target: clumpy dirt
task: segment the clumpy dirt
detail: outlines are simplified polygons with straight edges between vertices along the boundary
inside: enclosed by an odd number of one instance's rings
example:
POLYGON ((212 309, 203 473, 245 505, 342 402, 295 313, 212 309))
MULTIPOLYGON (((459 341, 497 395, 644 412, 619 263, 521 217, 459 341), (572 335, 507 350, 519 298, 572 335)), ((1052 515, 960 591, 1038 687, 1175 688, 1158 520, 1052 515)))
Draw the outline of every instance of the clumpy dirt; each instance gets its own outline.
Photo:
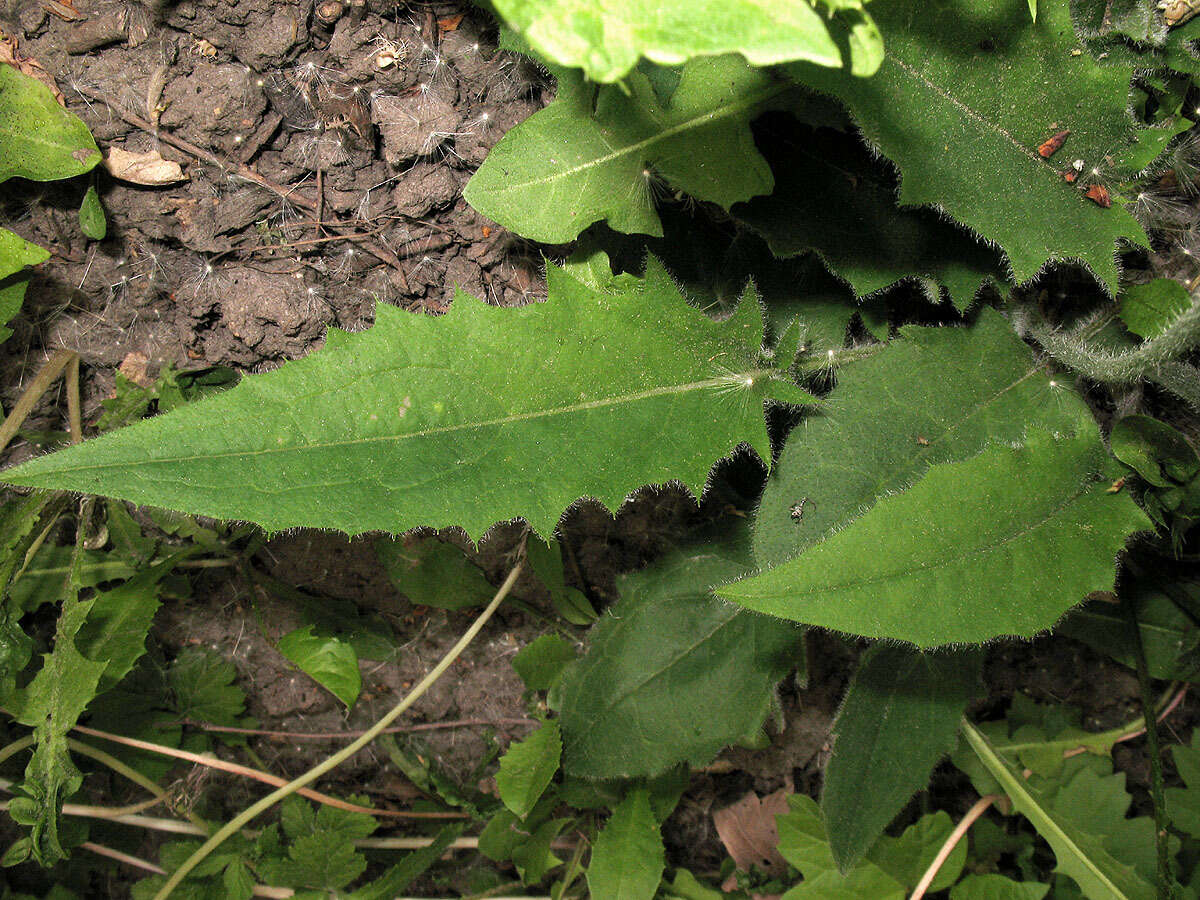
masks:
MULTIPOLYGON (((182 166, 186 180, 159 187, 135 186, 97 173, 110 230, 104 241, 86 242, 78 228, 79 185, 6 184, 0 222, 54 253, 32 283, 15 335, 0 347, 0 396, 7 410, 42 360, 61 347, 83 357, 85 421, 94 422, 122 361, 138 353, 151 368, 267 370, 319 348, 329 327, 358 331, 370 325, 377 303, 392 303, 418 314, 444 312, 459 288, 496 305, 522 305, 544 295, 540 252, 468 208, 460 192, 502 134, 548 102, 554 86, 539 68, 497 48, 497 29, 485 14, 463 2, 204 0, 78 3, 80 18, 68 22, 37 2, 0 0, 0 27, 57 79, 69 108, 83 118, 101 147, 159 153, 182 166)), ((305 620, 296 607, 237 572, 216 569, 195 576, 192 597, 167 604, 155 623, 154 638, 168 654, 203 645, 234 663, 252 715, 263 730, 331 735, 369 726, 433 665, 459 636, 473 614, 415 607, 388 582, 366 539, 300 531, 274 537, 249 565, 318 601, 350 601, 395 632, 397 652, 386 660, 363 660, 363 697, 350 713, 280 656, 273 641, 305 620)), ((808 686, 789 679, 779 689, 785 724, 766 751, 731 749, 695 779, 665 831, 671 862, 711 874, 724 858, 711 815, 751 790, 764 795, 785 785, 816 794, 829 748, 829 730, 858 649, 830 636, 812 633, 808 686)), ((470 723, 419 732, 419 746, 452 780, 476 779, 478 763, 530 729, 534 710, 510 664, 513 654, 547 627, 531 610, 546 609, 544 589, 525 576, 514 593, 527 607, 504 606, 450 672, 417 703, 405 724, 470 723)), ((572 563, 568 576, 600 608, 615 598, 618 574, 643 566, 713 518, 750 514, 765 471, 759 461, 744 457, 721 463, 702 508, 680 488, 643 491, 617 514, 583 501, 560 524, 572 563)), ((1064 637, 993 647, 986 672, 992 695, 983 710, 999 713, 1013 692, 1083 707, 1087 727, 1107 728, 1136 717, 1137 684, 1128 672, 1064 637)), ((419 795, 376 744, 345 764, 321 786, 335 793, 366 792, 381 806, 419 795)), ((249 739, 250 748, 275 774, 294 777, 341 743, 265 735, 249 739)), ((480 547, 479 561, 498 585, 520 532, 500 525, 480 547)), ((975 799, 964 780, 942 769, 934 785, 938 800, 955 814, 975 799)), ((1142 802, 1149 771, 1140 741, 1116 751, 1142 802)), ((62 428, 57 398, 47 397, 29 427, 62 428)), ((240 781, 212 774, 233 810, 249 791, 240 781)), ((1199 712, 1189 700, 1169 722, 1190 723, 1199 712)), ((485 779, 467 788, 495 790, 485 779)), ((17 445, 10 460, 32 452, 17 445)))

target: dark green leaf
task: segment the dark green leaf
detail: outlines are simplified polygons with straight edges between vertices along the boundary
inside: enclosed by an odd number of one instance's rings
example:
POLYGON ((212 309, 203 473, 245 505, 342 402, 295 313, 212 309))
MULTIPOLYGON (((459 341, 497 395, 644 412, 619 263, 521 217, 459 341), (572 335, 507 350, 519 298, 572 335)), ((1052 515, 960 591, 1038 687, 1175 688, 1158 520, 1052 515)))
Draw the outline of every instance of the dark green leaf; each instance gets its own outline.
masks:
POLYGON ((279 652, 338 698, 348 709, 354 706, 361 689, 361 676, 359 671, 357 654, 351 645, 334 636, 317 635, 312 624, 294 630, 280 639, 277 646, 279 652))
POLYGON ((390 900, 403 894, 411 883, 437 862, 450 846, 461 834, 464 826, 459 824, 448 826, 440 830, 428 846, 411 852, 377 879, 347 895, 347 900, 390 900))
POLYGON ((981 675, 982 655, 972 652, 925 654, 896 646, 876 645, 864 655, 833 725, 834 753, 825 771, 821 805, 833 854, 843 874, 867 852, 912 795, 926 786, 934 765, 956 747, 958 726, 967 703, 982 691, 981 675))
POLYGON ((400 539, 381 537, 372 542, 375 552, 394 586, 416 604, 452 610, 469 608, 485 604, 495 593, 496 589, 486 578, 480 568, 457 547, 433 537, 406 536, 400 539))
MULTIPOLYGON (((908 827, 899 837, 881 836, 866 856, 869 861, 910 890, 914 889, 939 853, 954 830, 955 824, 943 809, 938 812, 926 815, 908 827)), ((966 841, 959 841, 942 864, 928 889, 930 893, 944 890, 957 880, 967 861, 966 841)))
POLYGON ((561 718, 565 745, 564 768, 568 773, 596 779, 656 774, 681 761, 705 766, 719 750, 759 727, 770 709, 772 688, 797 661, 800 632, 793 626, 712 599, 708 588, 746 571, 746 553, 733 544, 710 544, 678 552, 643 571, 621 579, 619 600, 589 633, 587 655, 568 669, 562 685, 561 718))
POLYGON ((26 241, 7 229, 0 228, 0 343, 13 333, 3 326, 15 316, 21 307, 28 278, 22 272, 26 267, 40 264, 49 258, 49 252, 38 246, 26 241))
POLYGON ((950 900, 1042 900, 1050 889, 1050 885, 1036 882, 1019 882, 998 874, 971 874, 950 889, 950 900))
POLYGON ((1109 442, 1113 453, 1121 462, 1132 468, 1151 485, 1165 487, 1188 482, 1200 473, 1200 457, 1182 433, 1166 423, 1145 415, 1130 415, 1122 418, 1113 427, 1109 442))
POLYGON ((549 591, 552 605, 557 613, 569 623, 584 626, 591 625, 599 616, 584 594, 577 589, 566 584, 561 546, 555 539, 547 543, 540 540, 530 540, 526 546, 527 562, 549 591))
POLYGON ((245 706, 245 693, 233 683, 236 677, 234 665, 216 654, 200 647, 189 647, 182 651, 168 671, 168 683, 174 695, 174 707, 181 717, 222 725, 235 725, 245 706))
POLYGON ((513 668, 522 679, 529 690, 548 690, 557 683, 567 665, 578 657, 574 646, 558 635, 546 634, 538 637, 515 655, 512 661, 513 668))
POLYGON ((650 900, 656 893, 665 863, 665 855, 658 824, 651 809, 648 793, 641 788, 630 792, 618 806, 595 840, 586 879, 593 900, 650 900))
POLYGON ((107 219, 96 188, 94 184, 89 186, 84 196, 79 212, 80 226, 84 235, 93 240, 103 240, 107 233, 107 219))

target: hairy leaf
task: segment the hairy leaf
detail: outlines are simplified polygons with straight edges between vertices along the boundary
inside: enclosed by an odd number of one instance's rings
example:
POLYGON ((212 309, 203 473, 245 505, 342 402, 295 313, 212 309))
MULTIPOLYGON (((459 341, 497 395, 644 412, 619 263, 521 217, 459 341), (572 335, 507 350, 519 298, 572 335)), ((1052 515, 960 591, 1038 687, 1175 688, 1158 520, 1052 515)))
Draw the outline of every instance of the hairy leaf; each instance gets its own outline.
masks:
POLYGON ((832 728, 835 739, 832 757, 826 768, 821 803, 832 852, 843 874, 869 851, 889 823, 916 791, 925 788, 934 765, 956 747, 958 726, 966 704, 981 691, 981 655, 967 652, 924 654, 897 646, 875 645, 862 658, 832 728))
POLYGON ((1075 393, 1052 379, 998 314, 985 308, 973 328, 902 328, 901 338, 865 361, 842 368, 824 411, 807 415, 803 423, 793 431, 768 482, 755 520, 754 553, 759 566, 771 566, 798 554, 853 522, 882 497, 905 490, 933 464, 970 458, 990 443, 1019 443, 1030 427, 1064 432, 1095 427, 1086 405, 1075 393))
POLYGON ((336 696, 348 709, 353 707, 362 687, 357 654, 352 645, 334 636, 316 634, 312 623, 285 634, 278 642, 278 651, 308 675, 336 696))
POLYGON ((324 350, 265 375, 246 377, 236 388, 4 472, 6 481, 84 491, 222 518, 254 521, 270 529, 303 526, 400 533, 419 525, 460 526, 476 538, 497 521, 524 516, 541 535, 550 535, 565 507, 587 494, 615 508, 638 485, 678 480, 698 493, 714 461, 746 441, 766 459, 770 455, 762 404, 768 396, 797 401, 809 396, 760 361, 763 318, 751 291, 730 319, 717 324, 686 304, 660 265, 652 262, 636 288, 614 295, 592 290, 552 265, 547 272, 551 300, 515 309, 493 308, 462 294, 443 318, 412 315, 380 303, 374 327, 359 336, 331 331, 324 350))
POLYGON ((595 900, 649 900, 655 895, 664 866, 665 855, 658 824, 651 808, 646 789, 637 789, 630 792, 616 808, 596 839, 587 873, 587 881, 591 897, 595 900))
POLYGON ((830 31, 848 43, 851 58, 844 62, 859 76, 869 76, 877 69, 883 53, 882 39, 863 7, 865 0, 802 0, 786 4, 764 4, 755 0, 704 0, 682 4, 671 0, 620 0, 599 5, 580 0, 494 0, 495 11, 527 41, 538 54, 559 65, 582 68, 589 80, 615 83, 627 75, 641 56, 660 64, 676 65, 695 57, 739 52, 756 67, 803 59, 822 66, 843 66, 843 55, 830 31))
POLYGON ((848 282, 859 297, 869 295, 906 278, 919 278, 932 283, 932 295, 938 298, 938 285, 944 286, 956 308, 966 309, 987 279, 1002 284, 1007 278, 999 253, 930 209, 896 208, 896 176, 886 165, 873 157, 857 137, 830 129, 815 129, 780 116, 766 119, 760 129, 767 137, 762 146, 775 178, 775 192, 736 206, 731 212, 763 235, 778 256, 789 257, 814 249, 838 276, 848 282))
POLYGON ((1058 864, 1058 869, 1075 880, 1090 900, 1150 900, 1156 896, 1155 889, 1129 866, 1121 864, 1104 849, 1099 839, 1081 830, 1063 815, 1053 810, 1038 790, 1026 783, 1017 770, 1000 756, 981 732, 967 721, 962 726, 965 741, 991 775, 998 781, 1016 809, 1025 816, 1054 851, 1058 864))
POLYGON ((1135 334, 1145 339, 1151 339, 1161 334, 1183 313, 1189 309, 1193 301, 1186 287, 1175 279, 1157 278, 1147 283, 1127 286, 1123 289, 1119 300, 1118 313, 1128 329, 1135 334))
POLYGON ((845 101, 867 140, 898 165, 902 174, 900 203, 938 207, 1004 250, 1018 284, 1029 280, 1050 259, 1079 259, 1115 294, 1118 279, 1113 241, 1148 242, 1141 227, 1119 202, 1106 209, 1086 200, 1077 184, 1069 184, 1059 174, 1073 158, 1082 158, 1089 169, 1132 141, 1133 125, 1126 108, 1132 65, 1100 65, 1085 49, 1073 32, 1067 0, 1046 0, 1034 24, 1021 4, 1005 0, 954 0, 916 12, 906 3, 881 4, 877 11, 880 27, 888 37, 888 53, 878 73, 872 79, 856 79, 833 70, 798 63, 788 69, 800 81, 845 101), (1071 131, 1063 152, 1044 159, 1037 149, 1062 129, 1071 131))
POLYGON ((1023 448, 994 447, 967 461, 937 465, 907 492, 880 501, 861 519, 795 559, 717 590, 718 595, 758 611, 855 634, 908 641, 920 647, 985 641, 1001 635, 1029 636, 1048 628, 1090 591, 1112 589, 1115 557, 1130 533, 1150 527, 1150 522, 1127 495, 1106 493, 1108 482, 1096 476, 1112 469, 1099 435, 1084 433, 1058 440, 1043 434, 1032 434, 1023 448))
POLYGON ((646 74, 633 72, 623 87, 588 85, 577 72, 560 71, 556 101, 507 133, 496 145, 463 191, 466 201, 486 216, 525 237, 547 243, 567 243, 594 222, 605 221, 617 232, 662 235, 662 227, 655 209, 656 192, 670 188, 725 207, 773 189, 771 171, 756 149, 749 125, 755 115, 801 92, 791 82, 750 66, 737 56, 696 59, 686 66, 669 100, 660 100, 646 74))
POLYGON ((562 749, 559 725, 557 721, 548 721, 522 741, 512 743, 500 762, 500 768, 496 778, 500 796, 506 807, 519 817, 525 818, 538 802, 558 770, 562 749))
POLYGON ((565 743, 564 768, 570 774, 597 779, 658 774, 680 761, 704 766, 724 747, 759 727, 769 710, 772 688, 795 662, 800 632, 793 626, 712 599, 708 587, 746 571, 746 554, 731 545, 711 544, 682 551, 620 581, 620 598, 590 631, 586 656, 569 667, 562 683, 561 718, 565 743))
POLYGON ((101 155, 87 128, 79 118, 58 104, 48 87, 36 79, 23 74, 10 65, 0 65, 0 183, 15 176, 37 181, 46 181, 72 177, 88 172, 100 161, 101 155))

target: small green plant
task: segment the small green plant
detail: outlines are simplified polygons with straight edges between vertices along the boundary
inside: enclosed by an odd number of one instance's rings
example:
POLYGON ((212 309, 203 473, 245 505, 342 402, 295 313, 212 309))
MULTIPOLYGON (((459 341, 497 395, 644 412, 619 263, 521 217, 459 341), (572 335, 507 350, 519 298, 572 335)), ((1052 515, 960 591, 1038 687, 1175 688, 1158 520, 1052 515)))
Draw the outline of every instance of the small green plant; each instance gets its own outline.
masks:
MULTIPOLYGON (((1016 701, 1005 722, 969 723, 963 712, 981 692, 982 645, 1064 629, 1151 677, 1190 680, 1197 674, 1194 583, 1145 569, 1194 549, 1200 458, 1182 428, 1200 408, 1200 308, 1189 284, 1121 280, 1173 231, 1156 200, 1197 186, 1191 129, 1200 17, 1170 29, 1152 0, 1124 4, 955 0, 921 11, 904 4, 798 2, 774 19, 757 5, 657 3, 659 28, 643 26, 630 3, 587 14, 577 4, 494 1, 510 43, 546 63, 558 82, 556 101, 505 135, 469 184, 465 197, 486 216, 533 241, 576 244, 565 263, 546 263, 547 302, 500 310, 461 293, 444 317, 415 317, 381 304, 367 333, 331 332, 323 350, 224 392, 5 471, 8 484, 73 491, 262 526, 403 534, 419 527, 458 527, 476 541, 498 522, 525 520, 530 548, 464 639, 473 637, 527 563, 544 579, 560 617, 588 630, 582 657, 569 640, 545 637, 513 662, 538 701, 539 727, 500 758, 497 803, 457 796, 452 804, 488 820, 477 846, 531 885, 555 878, 550 895, 632 899, 715 896, 685 869, 668 879, 660 826, 679 800, 690 766, 705 766, 726 745, 761 741, 785 675, 806 672, 805 627, 871 640, 839 711, 820 804, 795 796, 778 823, 787 876, 741 872, 736 891, 801 897, 894 897, 948 888, 952 898, 1045 896, 1146 899, 1196 887, 1178 852, 1194 796, 1194 751, 1179 750, 1186 794, 1164 793, 1150 699, 1145 701, 1157 818, 1125 819, 1129 801, 1106 756, 1127 731, 1096 736, 1016 701), (642 486, 678 482, 700 497, 717 460, 740 449, 771 467, 749 524, 722 526, 620 582, 620 600, 602 617, 569 589, 549 543, 565 510, 585 496, 615 508, 642 486), (1008 868, 977 847, 969 875, 945 815, 924 817, 897 836, 884 831, 949 754, 989 803, 1006 796, 1049 847, 1024 839, 1008 868), (1078 374, 1126 413, 1102 432, 1078 374), (829 269, 819 293, 794 274, 829 269), (566 861, 554 853, 576 831, 592 843, 575 842, 566 861)), ((91 698, 130 670, 138 653, 87 642, 99 601, 79 599, 87 550, 79 537, 53 652, 23 691, 14 683, 28 656, 11 659, 6 703, 38 745, 13 817, 32 829, 19 850, 49 864, 68 852, 59 812, 78 784, 65 735, 91 698)), ((240 828, 341 759, 340 753, 193 845, 163 853, 171 873, 144 890, 164 898, 187 877, 245 896, 250 876, 315 890, 342 890, 364 871, 352 843, 370 824, 287 802, 282 829, 248 842, 240 828), (339 835, 325 870, 310 865, 303 848, 339 835)), ((476 572, 436 543, 417 549, 382 537, 376 549, 395 579, 417 594, 451 581, 472 606, 487 599, 476 572)), ((354 631, 315 627, 291 633, 280 649, 350 706, 358 693, 354 631)), ((7 508, 15 555, 52 494, 7 508)), ((177 564, 173 556, 130 577, 137 584, 177 564)), ((404 710, 429 678, 347 753, 404 710)))

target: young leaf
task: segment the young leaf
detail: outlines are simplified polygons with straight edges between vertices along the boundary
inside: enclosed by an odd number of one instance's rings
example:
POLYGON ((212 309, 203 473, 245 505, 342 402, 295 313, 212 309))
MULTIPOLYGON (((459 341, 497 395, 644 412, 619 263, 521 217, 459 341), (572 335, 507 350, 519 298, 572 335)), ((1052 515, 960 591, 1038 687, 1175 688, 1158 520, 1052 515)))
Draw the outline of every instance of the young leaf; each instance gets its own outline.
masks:
POLYGON ((1018 771, 1000 756, 981 732, 965 720, 962 726, 965 741, 991 775, 998 781, 1016 809, 1024 815, 1054 851, 1060 871, 1074 879, 1091 900, 1152 900, 1156 895, 1156 890, 1130 867, 1119 863, 1102 847, 1099 839, 1083 831, 1049 806, 1039 792, 1027 783, 1018 771))
POLYGON ((958 726, 966 704, 981 691, 981 654, 967 652, 924 654, 897 646, 875 645, 862 658, 832 728, 835 738, 833 754, 826 768, 821 803, 833 855, 843 874, 869 851, 889 823, 914 793, 926 786, 933 766, 956 747, 958 726))
POLYGON ((17 275, 26 267, 40 264, 49 258, 49 252, 42 248, 23 239, 7 229, 0 228, 0 342, 6 340, 13 332, 4 326, 20 309, 28 280, 22 275, 17 275))
POLYGON ((682 551, 620 581, 620 599, 589 633, 587 655, 569 667, 562 682, 561 717, 565 745, 564 770, 589 779, 656 775, 680 761, 705 766, 722 748, 759 727, 770 709, 772 688, 797 661, 800 632, 794 626, 713 600, 708 587, 746 571, 746 553, 731 544, 710 544, 682 551))
POLYGON ((377 827, 376 821, 368 814, 346 811, 323 805, 314 812, 308 802, 293 795, 284 801, 281 812, 281 823, 288 838, 287 855, 260 860, 258 866, 264 878, 275 883, 332 891, 342 889, 366 870, 367 860, 354 846, 354 841, 368 837, 377 827))
POLYGON ((46 85, 8 65, 0 65, 0 183, 15 176, 37 181, 46 181, 72 177, 88 172, 100 161, 101 155, 89 131, 80 119, 59 105, 46 85))
POLYGON ((222 725, 235 725, 245 706, 245 694, 234 682, 237 673, 233 665, 216 654, 199 647, 188 647, 176 658, 168 672, 167 680, 174 697, 174 707, 180 717, 222 725))
POLYGON ((558 681, 566 667, 576 660, 577 655, 574 647, 563 638, 553 634, 543 634, 523 648, 513 657, 512 666, 529 690, 548 690, 558 681))
POLYGON ((612 83, 623 79, 642 56, 657 63, 675 65, 694 57, 740 52, 756 67, 803 59, 823 66, 841 66, 844 60, 830 29, 849 44, 852 59, 846 61, 860 77, 873 74, 882 56, 882 40, 859 0, 805 1, 767 6, 751 1, 679 3, 668 0, 623 0, 597 6, 582 0, 554 0, 538 2, 527 0, 494 0, 495 11, 528 42, 536 52, 559 65, 582 68, 589 80, 612 83), (824 14, 825 7, 840 14, 829 21, 824 14))
MULTIPOLYGON (((36 748, 27 766, 21 788, 22 794, 11 801, 9 811, 14 821, 31 827, 33 857, 45 868, 68 856, 68 849, 60 838, 60 818, 63 801, 76 792, 82 784, 82 774, 72 762, 67 745, 67 735, 94 696, 108 663, 87 659, 78 651, 76 638, 87 619, 93 602, 79 600, 79 580, 72 577, 70 594, 64 599, 55 634, 52 652, 45 654, 43 666, 23 693, 14 711, 17 721, 34 729, 36 748)), ((76 543, 74 568, 78 566, 82 545, 82 539, 76 543)))
POLYGON ((662 235, 654 194, 661 181, 700 200, 715 202, 725 207, 773 189, 770 169, 756 150, 749 122, 762 111, 785 103, 785 96, 799 93, 795 85, 732 56, 692 60, 685 68, 669 101, 660 101, 648 77, 638 70, 630 74, 623 87, 588 85, 577 71, 560 71, 555 101, 503 136, 464 189, 464 199, 487 217, 528 238, 546 243, 568 243, 594 222, 605 221, 617 232, 662 235))
POLYGON ((896 177, 886 164, 873 157, 857 136, 825 128, 816 129, 780 116, 764 120, 761 131, 769 137, 762 144, 775 178, 775 192, 736 206, 731 212, 764 236, 777 256, 790 257, 812 249, 862 298, 913 276, 933 282, 934 299, 939 299, 936 284, 945 286, 956 308, 966 309, 987 279, 1002 284, 1008 279, 998 252, 982 244, 975 236, 928 209, 901 209, 896 206, 896 177))
POLYGON ((637 789, 630 792, 618 806, 596 839, 587 873, 587 882, 593 900, 650 900, 656 893, 665 863, 662 839, 645 789, 637 789))
POLYGON ((1118 314, 1129 330, 1144 339, 1152 339, 1166 330, 1170 324, 1191 306, 1192 298, 1186 287, 1175 279, 1158 278, 1146 283, 1127 286, 1122 290, 1118 306, 1118 314))
POLYGON ((88 187, 79 210, 80 224, 83 234, 93 240, 103 240, 107 233, 107 223, 105 213, 96 188, 94 184, 88 187))
MULTIPOLYGON (((915 888, 954 830, 954 823, 943 809, 926 815, 911 825, 898 837, 882 835, 867 855, 868 860, 910 890, 915 888)), ((957 880, 967 861, 966 842, 960 841, 942 864, 928 889, 930 893, 943 890, 957 880)))
POLYGON ((754 524, 754 551, 757 564, 768 567, 796 555, 831 534, 843 529, 881 498, 905 490, 933 464, 972 457, 990 443, 1020 443, 1029 428, 1063 432, 1095 428, 1087 406, 1076 393, 1053 381, 999 314, 985 308, 973 328, 902 328, 901 339, 863 362, 843 368, 827 405, 829 412, 809 415, 791 434, 765 490, 754 524), (904 385, 903 403, 895 397, 896 385, 904 385), (791 512, 798 505, 803 507, 800 519, 791 512))
POLYGON ((1050 888, 1049 884, 1034 882, 1018 882, 1001 875, 989 873, 990 874, 970 874, 950 889, 950 900, 1043 900, 1050 888))
POLYGON ((442 318, 412 315, 380 303, 374 328, 355 336, 331 330, 324 350, 264 375, 246 377, 236 388, 4 472, 6 481, 90 492, 222 518, 254 521, 272 530, 300 526, 400 533, 418 525, 459 526, 476 538, 495 522, 524 516, 541 535, 550 535, 564 509, 583 495, 594 496, 615 509, 636 486, 678 479, 698 494, 714 460, 746 441, 766 459, 770 454, 762 403, 769 396, 799 401, 808 395, 759 361, 763 318, 751 292, 730 319, 718 324, 685 304, 663 268, 652 261, 636 290, 610 295, 592 291, 551 264, 547 273, 551 300, 515 309, 496 309, 462 294, 442 318))
POLYGON ((1029 636, 1048 628, 1090 591, 1111 589, 1114 577, 1113 560, 1130 533, 1150 527, 1149 520, 1127 495, 1107 493, 1112 465, 1098 434, 1085 432, 1057 440, 1043 433, 1030 435, 1024 448, 994 447, 967 461, 937 465, 907 492, 880 501, 865 516, 795 559, 716 590, 719 596, 759 611, 849 633, 908 641, 921 647, 985 641, 1001 635, 1029 636))
POLYGON ((351 645, 334 636, 317 636, 311 623, 289 633, 280 639, 277 646, 278 651, 312 678, 332 693, 349 709, 353 707, 361 691, 361 676, 359 670, 357 653, 351 645))
POLYGON ((374 551, 393 585, 415 604, 450 610, 464 609, 485 604, 495 593, 495 587, 487 580, 482 571, 460 548, 433 537, 406 536, 400 539, 382 536, 373 542, 374 551))
POLYGON ((525 818, 534 807, 550 783, 558 769, 562 750, 562 743, 558 721, 550 721, 545 723, 524 740, 512 743, 500 762, 500 768, 496 778, 501 798, 507 808, 519 817, 525 818))
POLYGON ((1148 242, 1141 227, 1119 202, 1106 209, 1086 200, 1077 186, 1065 182, 1060 173, 1074 158, 1084 159, 1088 172, 1132 140, 1133 124, 1127 110, 1131 65, 1097 63, 1075 36, 1066 0, 1043 3, 1036 23, 1030 22, 1024 5, 1007 0, 955 0, 915 14, 908 4, 880 4, 877 10, 879 25, 888 38, 887 56, 875 78, 858 80, 837 71, 804 64, 791 65, 788 71, 805 84, 844 101, 868 141, 899 166, 902 176, 900 203, 938 207, 1004 250, 1018 284, 1032 278, 1049 259, 1080 259, 1113 294, 1118 280, 1114 241, 1148 242), (1037 151, 1050 136, 1067 129, 1071 131, 1061 157, 1045 158, 1037 151))

